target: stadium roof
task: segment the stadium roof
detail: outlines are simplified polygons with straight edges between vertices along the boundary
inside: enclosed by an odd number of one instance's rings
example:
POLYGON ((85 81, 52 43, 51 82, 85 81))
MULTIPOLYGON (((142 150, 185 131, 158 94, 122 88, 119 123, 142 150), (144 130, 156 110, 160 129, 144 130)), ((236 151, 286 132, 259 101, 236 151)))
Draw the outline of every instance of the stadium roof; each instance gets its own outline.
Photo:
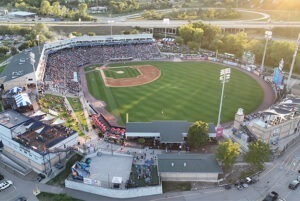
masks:
POLYGON ((185 172, 192 173, 222 173, 222 171, 220 167, 217 162, 214 154, 191 154, 178 153, 174 154, 162 154, 158 155, 158 170, 160 173, 163 172, 174 172, 181 173, 185 172))
POLYGON ((190 127, 191 123, 186 121, 154 121, 152 122, 128 122, 126 125, 126 136, 129 137, 157 137, 157 133, 159 133, 161 143, 180 143, 185 142, 183 138, 188 131, 189 127, 190 127), (145 133, 150 133, 148 134, 145 133))
MULTIPOLYGON (((39 52, 38 47, 34 47, 25 50, 18 54, 13 56, 10 62, 6 67, 2 73, 1 73, 0 77, 5 77, 4 82, 6 82, 17 78, 33 72, 33 68, 30 62, 30 58, 29 53, 32 52, 35 54, 35 69, 37 69, 38 63, 40 59, 41 54, 39 52)), ((41 45, 40 47, 41 51, 43 48, 41 45)))

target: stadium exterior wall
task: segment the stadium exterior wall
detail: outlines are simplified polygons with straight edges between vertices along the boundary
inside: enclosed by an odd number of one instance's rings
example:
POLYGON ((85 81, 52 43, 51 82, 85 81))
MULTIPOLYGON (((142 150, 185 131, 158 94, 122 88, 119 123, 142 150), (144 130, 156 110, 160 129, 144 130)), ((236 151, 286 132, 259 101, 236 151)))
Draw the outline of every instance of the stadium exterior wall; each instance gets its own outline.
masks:
POLYGON ((68 188, 76 190, 82 191, 99 195, 114 198, 132 198, 146 196, 161 194, 163 193, 162 189, 162 185, 153 186, 127 189, 121 190, 123 189, 112 189, 99 187, 86 184, 79 182, 73 181, 66 179, 65 182, 65 187, 68 188))

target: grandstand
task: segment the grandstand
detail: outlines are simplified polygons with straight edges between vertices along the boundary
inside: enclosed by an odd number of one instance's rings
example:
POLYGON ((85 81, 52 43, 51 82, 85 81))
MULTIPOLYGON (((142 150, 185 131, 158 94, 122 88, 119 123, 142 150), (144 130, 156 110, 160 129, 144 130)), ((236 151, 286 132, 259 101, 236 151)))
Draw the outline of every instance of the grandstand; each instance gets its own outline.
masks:
POLYGON ((159 50, 155 44, 152 34, 138 34, 134 35, 118 35, 110 37, 106 36, 101 36, 87 37, 87 36, 68 39, 55 42, 49 44, 45 44, 44 49, 44 56, 45 64, 41 65, 41 69, 38 69, 38 77, 44 84, 46 89, 49 89, 61 93, 65 93, 67 92, 75 94, 79 93, 79 87, 80 83, 74 81, 74 74, 78 73, 78 67, 95 64, 103 64, 111 62, 122 62, 136 60, 150 60, 160 56, 159 50))

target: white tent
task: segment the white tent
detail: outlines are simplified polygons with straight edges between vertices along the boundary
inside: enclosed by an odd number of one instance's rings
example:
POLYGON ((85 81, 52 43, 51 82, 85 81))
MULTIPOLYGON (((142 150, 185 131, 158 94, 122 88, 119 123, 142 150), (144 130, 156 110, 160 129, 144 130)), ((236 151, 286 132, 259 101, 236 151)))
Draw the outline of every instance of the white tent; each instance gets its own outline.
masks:
POLYGON ((14 98, 16 102, 17 107, 19 107, 31 105, 31 102, 27 93, 22 93, 20 94, 14 95, 14 98))
POLYGON ((54 119, 54 117, 52 115, 48 114, 40 121, 48 121, 54 119))
POLYGON ((47 113, 45 113, 40 110, 39 110, 32 115, 30 116, 32 117, 45 115, 47 113))
POLYGON ((35 131, 36 133, 40 134, 44 128, 45 127, 41 127, 41 128, 35 131))
POLYGON ((55 120, 52 124, 52 125, 56 125, 63 124, 65 121, 59 118, 55 120))

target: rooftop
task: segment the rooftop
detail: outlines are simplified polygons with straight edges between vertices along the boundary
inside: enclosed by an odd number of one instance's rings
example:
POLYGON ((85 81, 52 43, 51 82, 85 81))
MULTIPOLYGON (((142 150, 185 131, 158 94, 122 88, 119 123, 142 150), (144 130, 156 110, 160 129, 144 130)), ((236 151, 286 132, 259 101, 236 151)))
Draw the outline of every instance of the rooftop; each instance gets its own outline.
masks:
POLYGON ((160 134, 160 142, 165 143, 181 143, 185 140, 183 138, 188 131, 188 130, 191 125, 191 123, 186 121, 154 121, 152 122, 128 122, 126 125, 126 133, 151 133, 154 135, 151 137, 155 137, 155 134, 158 133, 160 134))
MULTIPOLYGON (((35 55, 35 69, 37 69, 38 63, 40 59, 41 54, 39 52, 38 47, 35 47, 25 50, 18 54, 13 56, 10 62, 3 71, 0 76, 1 77, 5 77, 4 82, 6 82, 17 78, 33 72, 33 68, 31 63, 30 62, 30 52, 33 52, 35 55)), ((42 50, 43 47, 41 45, 40 49, 42 50)))
POLYGON ((0 114, 0 125, 4 126, 5 127, 10 129, 21 124, 26 122, 30 120, 30 118, 13 110, 6 110, 1 113, 0 114))
POLYGON ((254 123, 255 124, 261 127, 268 128, 282 123, 292 119, 296 116, 299 116, 300 112, 300 98, 296 96, 289 96, 283 100, 279 103, 273 106, 266 110, 259 112, 255 114, 248 115, 245 117, 245 121, 250 123, 250 125, 254 123))
POLYGON ((31 16, 35 15, 35 13, 23 11, 17 11, 15 12, 10 12, 9 15, 11 15, 25 17, 31 16))
MULTIPOLYGON (((15 136, 14 140, 15 140, 24 146, 30 148, 39 153, 43 153, 47 151, 52 147, 63 140, 76 133, 76 131, 71 130, 71 129, 60 126, 50 126, 38 121, 34 120, 35 119, 30 119, 30 121, 23 124, 25 132, 15 136)), ((49 151, 53 151, 55 150, 51 150, 49 151)))
POLYGON ((195 172, 210 173, 222 173, 222 169, 220 167, 217 162, 214 154, 193 154, 177 153, 175 154, 162 154, 158 155, 158 164, 159 172, 186 172, 193 173, 191 172, 197 173, 195 172))

